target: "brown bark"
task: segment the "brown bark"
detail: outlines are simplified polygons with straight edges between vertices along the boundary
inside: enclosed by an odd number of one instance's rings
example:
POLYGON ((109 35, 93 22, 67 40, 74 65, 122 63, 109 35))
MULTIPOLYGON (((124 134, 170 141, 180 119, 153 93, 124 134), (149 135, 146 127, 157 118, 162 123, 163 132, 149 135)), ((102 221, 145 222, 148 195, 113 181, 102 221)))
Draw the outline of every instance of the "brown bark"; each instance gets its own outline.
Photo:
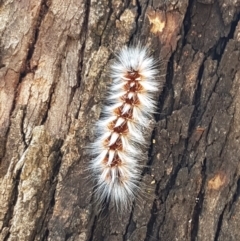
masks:
POLYGON ((239 146, 240 134, 240 26, 239 22, 240 2, 231 0, 131 1, 43 0, 23 0, 19 1, 1 0, 0 6, 0 159, 0 241, 60 240, 119 241, 189 240, 213 241, 240 240, 239 228, 240 216, 240 150, 239 146), (90 158, 85 147, 94 140, 94 123, 99 118, 107 87, 111 80, 108 76, 108 70, 114 54, 124 45, 138 43, 149 44, 155 57, 162 60, 160 71, 163 87, 159 87, 159 113, 155 116, 156 122, 149 148, 148 168, 143 169, 142 185, 147 192, 140 195, 129 212, 117 216, 114 209, 105 210, 99 214, 92 194, 91 175, 85 172, 90 158))

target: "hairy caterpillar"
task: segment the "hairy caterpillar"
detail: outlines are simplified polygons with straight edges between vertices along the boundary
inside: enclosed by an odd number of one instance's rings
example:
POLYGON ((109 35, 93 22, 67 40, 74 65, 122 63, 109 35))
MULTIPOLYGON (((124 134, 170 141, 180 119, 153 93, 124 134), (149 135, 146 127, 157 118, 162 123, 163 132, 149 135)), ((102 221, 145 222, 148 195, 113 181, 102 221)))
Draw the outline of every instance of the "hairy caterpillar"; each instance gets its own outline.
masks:
POLYGON ((159 83, 156 78, 158 72, 156 68, 156 61, 149 54, 147 48, 138 46, 136 47, 123 47, 111 67, 111 77, 113 81, 109 89, 109 92, 106 98, 107 105, 103 109, 103 116, 96 124, 96 133, 97 137, 94 143, 91 144, 91 148, 93 157, 90 164, 90 168, 96 178, 96 195, 100 202, 109 201, 113 202, 116 206, 118 210, 125 210, 134 199, 138 190, 140 189, 139 184, 141 177, 141 172, 140 163, 147 158, 143 152, 141 147, 147 144, 142 131, 144 128, 148 128, 148 124, 156 108, 156 93, 159 89, 159 83))

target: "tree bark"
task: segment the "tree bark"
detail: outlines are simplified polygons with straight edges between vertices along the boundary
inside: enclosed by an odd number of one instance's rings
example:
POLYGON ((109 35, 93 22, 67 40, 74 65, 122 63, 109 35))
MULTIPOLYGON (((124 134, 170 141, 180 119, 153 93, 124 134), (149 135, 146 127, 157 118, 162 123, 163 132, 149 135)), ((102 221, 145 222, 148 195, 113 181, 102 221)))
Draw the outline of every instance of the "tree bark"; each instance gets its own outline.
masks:
POLYGON ((240 22, 240 0, 147 1, 143 0, 123 1, 74 0, 70 1, 50 0, 23 0, 19 1, 1 0, 0 5, 0 154, 0 241, 30 241, 34 240, 69 241, 153 241, 158 240, 171 241, 176 240, 221 241, 240 240, 239 226, 240 220, 240 97, 240 22), (94 124, 99 118, 107 87, 111 82, 108 71, 115 53, 124 45, 140 43, 149 47, 155 58, 161 60, 159 69, 162 86, 159 86, 159 111, 155 116, 153 131, 149 144, 147 168, 143 168, 142 183, 144 192, 133 204, 130 211, 117 216, 113 207, 99 212, 94 199, 91 173, 86 171, 90 158, 86 147, 95 139, 94 124))

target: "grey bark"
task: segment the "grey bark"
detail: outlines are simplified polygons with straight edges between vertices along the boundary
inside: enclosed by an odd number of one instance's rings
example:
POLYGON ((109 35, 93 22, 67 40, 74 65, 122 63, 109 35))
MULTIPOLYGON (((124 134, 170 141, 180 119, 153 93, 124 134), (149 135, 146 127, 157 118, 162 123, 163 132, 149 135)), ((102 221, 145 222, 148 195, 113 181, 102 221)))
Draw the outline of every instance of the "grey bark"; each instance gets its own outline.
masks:
POLYGON ((2 0, 0 4, 0 195, 0 241, 32 240, 105 241, 146 241, 165 240, 231 241, 240 240, 239 226, 240 220, 240 150, 239 146, 240 134, 240 22, 240 0, 146 1, 100 1, 74 0, 70 1, 50 0, 24 0, 20 1, 2 0), (143 168, 142 186, 144 190, 128 212, 117 215, 113 207, 99 213, 93 195, 93 189, 91 173, 85 171, 90 160, 86 148, 94 139, 94 124, 100 115, 102 106, 110 79, 108 75, 109 66, 116 52, 124 45, 140 43, 148 45, 156 59, 162 60, 159 69, 163 86, 159 86, 159 113, 155 115, 155 125, 149 145, 147 168, 143 168))

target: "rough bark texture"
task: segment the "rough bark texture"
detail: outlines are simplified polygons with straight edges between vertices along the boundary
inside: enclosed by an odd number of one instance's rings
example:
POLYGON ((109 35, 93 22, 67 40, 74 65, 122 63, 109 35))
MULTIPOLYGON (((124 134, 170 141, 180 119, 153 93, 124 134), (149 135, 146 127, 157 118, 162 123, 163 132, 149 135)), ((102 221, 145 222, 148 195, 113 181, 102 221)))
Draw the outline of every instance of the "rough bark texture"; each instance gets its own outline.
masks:
POLYGON ((30 241, 34 240, 69 241, 154 241, 158 240, 169 241, 177 240, 220 241, 240 240, 239 224, 240 220, 240 38, 240 0, 203 0, 159 1, 135 0, 131 1, 109 0, 74 0, 70 1, 58 0, 1 0, 0 5, 0 166, 0 241, 30 241), (111 80, 108 76, 108 69, 115 52, 125 44, 140 42, 149 45, 155 57, 162 60, 160 72, 164 88, 159 87, 159 113, 155 117, 156 122, 149 145, 149 167, 143 170, 142 184, 148 191, 136 200, 129 212, 117 216, 113 209, 98 214, 92 194, 91 176, 86 171, 89 159, 86 147, 94 138, 93 124, 99 118, 107 87, 111 80))

